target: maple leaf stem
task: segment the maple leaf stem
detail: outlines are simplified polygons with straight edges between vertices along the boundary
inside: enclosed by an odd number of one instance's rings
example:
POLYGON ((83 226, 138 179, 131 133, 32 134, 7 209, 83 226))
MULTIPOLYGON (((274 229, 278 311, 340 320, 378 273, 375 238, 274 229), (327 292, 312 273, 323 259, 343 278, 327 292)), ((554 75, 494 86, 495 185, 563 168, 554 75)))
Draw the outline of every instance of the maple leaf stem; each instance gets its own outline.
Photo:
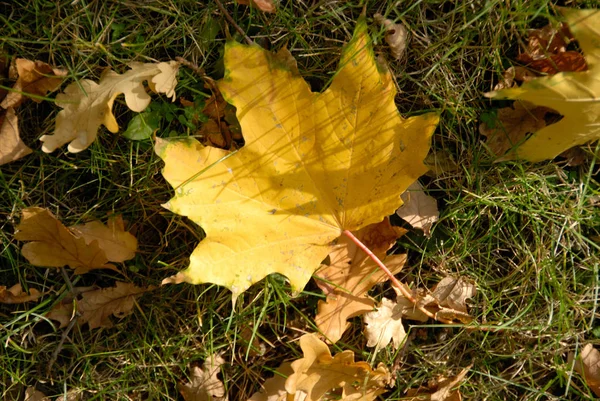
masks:
POLYGON ((437 320, 434 314, 424 308, 424 307, 417 304, 417 301, 407 289, 405 285, 400 282, 380 259, 365 245, 355 236, 349 231, 344 229, 343 234, 350 238, 358 247, 364 251, 389 278, 393 286, 397 288, 403 296, 411 302, 422 312, 429 317, 437 320))

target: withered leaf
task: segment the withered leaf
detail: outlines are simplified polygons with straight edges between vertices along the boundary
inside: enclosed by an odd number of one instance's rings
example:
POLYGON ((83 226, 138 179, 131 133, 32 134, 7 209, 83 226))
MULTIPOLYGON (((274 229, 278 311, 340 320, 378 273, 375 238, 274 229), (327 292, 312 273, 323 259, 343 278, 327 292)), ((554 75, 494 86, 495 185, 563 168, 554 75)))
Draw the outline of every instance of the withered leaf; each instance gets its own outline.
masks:
POLYGON ((71 226, 69 229, 80 237, 84 238, 87 245, 89 245, 94 241, 96 241, 100 249, 104 251, 108 260, 112 262, 122 262, 134 258, 137 248, 137 238, 125 230, 124 223, 121 215, 110 215, 107 224, 105 225, 98 221, 94 221, 81 225, 71 226))
POLYGON ((384 18, 382 15, 377 13, 374 16, 375 21, 384 26, 386 31, 385 40, 389 47, 392 55, 399 62, 403 57, 406 50, 408 39, 408 32, 402 23, 394 23, 392 20, 384 18))
POLYGON ((2 165, 19 159, 33 152, 32 149, 25 145, 19 136, 18 119, 13 108, 8 108, 4 113, 0 113, 0 165, 2 165))
POLYGON ((586 383, 595 394, 600 398, 600 352, 593 345, 588 343, 583 349, 579 357, 575 362, 574 368, 584 379, 586 383))
POLYGON ((252 5, 264 12, 273 13, 276 11, 275 5, 273 0, 238 0, 236 1, 240 4, 247 5, 252 5))
POLYGON ((29 294, 23 291, 21 284, 16 284, 8 289, 4 286, 0 286, 0 303, 11 304, 15 304, 28 302, 36 300, 44 295, 38 290, 34 288, 29 288, 29 294))
POLYGON ((223 401, 226 399, 225 394, 225 387, 221 381, 217 376, 220 372, 222 364, 226 362, 220 355, 211 355, 206 360, 201 368, 196 366, 192 367, 190 377, 191 381, 186 384, 179 384, 178 388, 185 401, 223 401))
POLYGON ((276 371, 273 377, 266 380, 261 391, 253 394, 247 401, 286 401, 288 393, 285 390, 285 383, 287 379, 293 372, 291 365, 291 362, 284 362, 276 371))
POLYGON ((457 376, 450 378, 441 377, 431 383, 426 387, 421 387, 417 389, 408 389, 407 394, 408 398, 404 399, 408 401, 424 401, 428 400, 433 401, 461 401, 462 397, 458 388, 457 387, 471 368, 471 366, 469 366, 462 370, 457 376))
POLYGON ((416 180, 401 196, 404 203, 401 207, 397 209, 396 214, 407 222, 413 227, 423 230, 425 235, 429 236, 432 225, 439 219, 439 213, 436 199, 424 193, 423 186, 416 180))
POLYGON ((381 305, 377 307, 376 311, 370 312, 364 315, 364 322, 366 326, 365 331, 365 335, 367 339, 367 346, 378 349, 385 348, 392 340, 395 350, 405 341, 406 333, 402 323, 402 308, 398 308, 398 304, 384 297, 382 300, 381 305))

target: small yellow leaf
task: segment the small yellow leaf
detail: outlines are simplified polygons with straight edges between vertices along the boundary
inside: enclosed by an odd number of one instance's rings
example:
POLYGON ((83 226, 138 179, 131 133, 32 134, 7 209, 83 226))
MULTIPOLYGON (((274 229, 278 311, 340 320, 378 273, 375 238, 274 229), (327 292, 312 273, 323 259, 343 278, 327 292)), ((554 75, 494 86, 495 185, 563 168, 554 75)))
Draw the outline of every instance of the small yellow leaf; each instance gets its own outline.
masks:
POLYGON ((0 165, 2 165, 19 159, 33 152, 32 150, 23 143, 19 136, 18 119, 13 108, 9 108, 2 114, 0 114, 0 165))
POLYGON ((385 391, 387 384, 390 380, 390 372, 382 363, 374 370, 365 362, 354 362, 354 352, 347 350, 339 353, 332 357, 327 345, 318 339, 315 334, 308 334, 300 337, 300 344, 304 357, 292 363, 293 374, 288 377, 285 387, 288 394, 294 395, 300 392, 306 394, 306 401, 318 401, 328 392, 337 388, 343 388, 343 396, 352 399, 368 401, 373 400, 385 391))
POLYGON ((331 243, 346 230, 354 231, 381 220, 396 210, 400 203, 399 195, 426 170, 423 161, 429 149, 429 139, 440 117, 433 113, 407 119, 401 117, 395 104, 396 91, 391 75, 375 63, 364 17, 358 23, 352 40, 343 52, 340 67, 328 89, 322 93, 312 93, 307 83, 290 69, 289 65, 260 47, 228 43, 225 52, 226 77, 218 83, 225 99, 235 106, 246 144, 233 155, 223 150, 203 147, 193 139, 174 141, 156 140, 156 152, 165 162, 164 177, 175 189, 175 195, 165 207, 202 225, 208 235, 191 254, 189 268, 164 282, 215 283, 230 288, 234 298, 270 273, 280 273, 287 276, 294 291, 302 289, 321 262, 331 250, 331 243))
POLYGON ((564 116, 559 122, 540 129, 506 158, 518 157, 534 162, 553 158, 569 148, 600 138, 600 48, 597 44, 600 33, 600 10, 562 9, 561 11, 585 55, 589 70, 579 72, 563 72, 550 76, 538 78, 525 83, 520 88, 513 88, 487 93, 487 97, 498 99, 517 99, 526 101, 555 110, 564 116))
POLYGON ((91 270, 108 268, 118 271, 113 265, 108 264, 108 258, 98 245, 97 241, 93 241, 88 245, 83 238, 78 237, 61 223, 47 209, 32 207, 23 210, 21 222, 18 226, 14 238, 21 241, 31 241, 22 246, 22 254, 32 265, 48 267, 61 267, 68 266, 75 270, 75 274, 82 274, 91 270))
POLYGON ((133 111, 142 112, 148 106, 151 100, 144 87, 143 82, 147 82, 151 90, 157 93, 164 93, 174 101, 179 63, 173 61, 160 63, 130 63, 130 70, 121 75, 111 70, 104 71, 98 83, 85 79, 67 86, 64 92, 56 96, 56 104, 64 109, 56 116, 56 127, 53 135, 44 135, 40 139, 43 143, 42 150, 48 153, 69 142, 68 151, 74 153, 79 152, 89 147, 96 138, 100 126, 105 125, 108 130, 114 133, 118 132, 119 127, 112 112, 112 106, 117 96, 124 93, 126 105, 133 111))
POLYGON ((3 100, 0 104, 0 106, 6 109, 10 107, 18 107, 27 97, 38 103, 42 101, 37 97, 44 97, 49 93, 58 89, 67 73, 65 70, 55 69, 48 64, 40 61, 35 61, 19 58, 15 60, 18 78, 12 89, 3 100))
POLYGON ((124 229, 124 223, 121 215, 114 215, 109 217, 107 226, 98 221, 93 221, 82 225, 72 226, 69 229, 84 239, 88 246, 94 241, 96 241, 100 249, 104 251, 108 260, 112 262, 122 262, 134 258, 137 247, 137 239, 131 234, 124 229))
POLYGON ((28 302, 36 300, 43 296, 43 293, 42 293, 36 289, 32 288, 29 290, 29 294, 23 291, 21 284, 17 284, 8 289, 4 286, 0 286, 0 303, 11 304, 15 304, 28 302))

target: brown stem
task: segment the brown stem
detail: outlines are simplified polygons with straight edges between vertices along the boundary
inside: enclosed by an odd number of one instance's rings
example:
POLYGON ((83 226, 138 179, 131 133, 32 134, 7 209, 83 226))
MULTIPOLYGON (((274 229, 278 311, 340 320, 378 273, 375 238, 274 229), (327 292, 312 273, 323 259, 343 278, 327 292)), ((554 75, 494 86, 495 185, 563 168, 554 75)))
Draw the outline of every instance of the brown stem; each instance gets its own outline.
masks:
POLYGON ((215 0, 216 3, 220 10, 228 21, 244 38, 249 45, 253 45, 253 41, 248 37, 243 29, 235 22, 231 16, 227 11, 223 5, 220 0, 215 0))
POLYGON ((405 285, 400 282, 377 256, 365 245, 348 230, 344 230, 343 234, 350 238, 356 245, 366 253, 389 278, 395 288, 399 290, 401 294, 411 302, 422 312, 428 317, 445 322, 445 319, 436 319, 435 315, 417 303, 417 300, 412 295, 405 285))

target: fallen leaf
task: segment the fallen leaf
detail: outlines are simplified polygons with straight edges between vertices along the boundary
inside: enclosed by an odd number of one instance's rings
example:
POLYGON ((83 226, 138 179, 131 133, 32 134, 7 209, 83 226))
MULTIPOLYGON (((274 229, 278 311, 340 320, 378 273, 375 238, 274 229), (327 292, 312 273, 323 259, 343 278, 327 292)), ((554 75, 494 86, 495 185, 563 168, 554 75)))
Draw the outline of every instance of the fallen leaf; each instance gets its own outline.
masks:
MULTIPOLYGON (((315 274, 317 284, 327 296, 326 301, 319 301, 315 322, 320 331, 333 343, 337 342, 350 324, 346 320, 373 310, 375 303, 366 293, 376 284, 387 280, 386 274, 350 239, 345 236, 340 238, 338 247, 330 253, 330 264, 322 266, 315 274)), ((406 261, 406 255, 394 255, 386 257, 386 252, 404 232, 400 229, 391 225, 387 217, 380 223, 369 225, 354 234, 362 242, 378 257, 383 260, 393 274, 399 273, 406 261)))
POLYGON ((403 398, 404 400, 411 401, 422 401, 426 400, 437 401, 461 401, 462 397, 458 388, 457 387, 471 368, 471 365, 461 371, 458 375, 453 378, 448 378, 442 377, 435 381, 429 383, 428 387, 421 387, 417 389, 409 389, 407 392, 407 398, 403 398))
POLYGON ((178 389, 183 397, 185 401, 222 401, 226 400, 225 393, 225 387, 221 381, 217 376, 221 370, 221 365, 226 362, 220 355, 211 355, 206 360, 201 368, 196 366, 192 367, 189 383, 178 385, 178 389))
POLYGON ((586 383, 595 394, 600 398, 600 352, 591 344, 586 344, 574 365, 574 369, 583 377, 586 383))
POLYGON ((22 241, 33 241, 24 244, 21 251, 24 256, 32 265, 48 267, 61 267, 68 266, 75 270, 75 274, 82 274, 95 269, 112 269, 118 271, 115 266, 109 264, 105 253, 99 246, 98 241, 93 241, 88 245, 83 238, 76 235, 57 220, 55 216, 46 209, 34 207, 23 209, 21 222, 16 228, 15 239, 22 241))
POLYGON ((42 293, 36 289, 32 288, 29 289, 29 294, 23 291, 21 284, 16 284, 8 289, 4 286, 0 286, 0 303, 11 304, 16 304, 28 302, 36 300, 43 296, 43 293, 42 293))
POLYGON ((367 346, 379 349, 386 347, 392 340, 395 350, 405 341, 406 333, 402 321, 402 309, 398 308, 398 304, 384 297, 379 307, 374 311, 365 314, 364 318, 364 322, 366 326, 365 333, 367 340, 367 346))
POLYGON ((517 66, 518 67, 509 67, 503 74, 503 80, 497 84, 494 88, 495 91, 498 91, 502 89, 514 87, 518 83, 527 82, 536 78, 540 75, 526 68, 517 66))
MULTIPOLYGON (((116 282, 114 287, 110 288, 96 289, 92 287, 75 287, 75 291, 79 294, 80 298, 75 302, 79 316, 77 322, 78 326, 88 323, 90 330, 101 327, 107 328, 114 327, 110 318, 111 314, 118 318, 122 318, 132 313, 135 299, 144 293, 152 290, 156 287, 138 287, 130 283, 116 282)), ((73 315, 73 300, 72 296, 67 296, 58 304, 53 307, 45 316, 49 318, 60 322, 60 327, 62 328, 68 325, 73 315)))
POLYGON ((564 151, 559 156, 566 159, 564 163, 568 166, 579 166, 585 163, 589 158, 588 154, 583 150, 581 146, 577 146, 564 151))
POLYGON ((439 218, 439 212, 437 206, 437 201, 432 197, 423 192, 423 188, 419 182, 415 180, 402 195, 403 205, 395 213, 413 227, 423 230, 425 236, 429 236, 431 227, 439 218))
POLYGON ((589 69, 582 72, 562 72, 552 76, 542 77, 525 83, 520 87, 487 93, 485 96, 496 99, 517 99, 555 110, 565 117, 558 122, 540 129, 510 154, 506 159, 519 158, 534 162, 551 159, 567 149, 600 138, 600 103, 597 99, 600 95, 600 47, 596 43, 599 36, 600 10, 579 10, 562 8, 561 11, 584 53, 589 69))
POLYGON ((154 112, 142 112, 131 119, 128 124, 127 129, 123 132, 122 136, 131 140, 144 140, 149 138, 156 132, 160 125, 160 116, 154 112))
POLYGON ((487 137, 486 145, 491 152, 497 157, 505 157, 510 156, 509 151, 517 147, 526 140, 527 136, 546 127, 546 115, 555 113, 551 108, 536 106, 528 102, 515 102, 512 107, 502 108, 497 111, 496 125, 492 127, 486 122, 480 124, 479 130, 482 135, 487 137))
POLYGON ((156 93, 163 93, 174 101, 176 97, 175 92, 179 63, 172 61, 159 63, 143 63, 133 62, 129 64, 130 70, 121 75, 111 70, 107 70, 102 74, 99 83, 85 79, 67 86, 64 92, 56 96, 56 104, 64 109, 57 114, 54 135, 43 135, 40 139, 43 143, 42 150, 48 153, 67 143, 69 152, 79 152, 89 147, 96 138, 100 126, 105 125, 107 129, 113 133, 118 133, 119 127, 111 109, 117 96, 124 93, 126 105, 133 111, 140 112, 145 110, 151 100, 143 84, 146 80, 150 89, 156 93))
POLYGON ((285 389, 285 383, 287 379, 293 372, 291 365, 291 362, 284 362, 275 372, 274 376, 266 380, 261 391, 255 393, 246 401, 286 401, 288 394, 285 389))
POLYGON ((438 177, 444 174, 455 172, 459 171, 459 166, 454 160, 450 153, 444 150, 432 150, 428 155, 424 161, 424 163, 430 170, 427 174, 427 176, 438 177))
POLYGON ((108 220, 107 224, 105 225, 98 221, 94 221, 81 225, 71 226, 69 229, 79 237, 83 238, 88 246, 92 244, 95 240, 99 247, 105 254, 108 261, 115 262, 122 262, 134 258, 137 250, 137 239, 131 234, 125 230, 124 223, 121 215, 111 215, 108 220))
POLYGON ((24 401, 50 401, 50 398, 40 391, 36 390, 35 387, 29 386, 25 391, 25 396, 24 401))
POLYGON ((246 144, 234 154, 215 148, 204 147, 192 138, 166 141, 157 138, 155 151, 166 163, 162 174, 175 190, 175 196, 164 206, 175 213, 186 216, 202 226, 208 235, 191 254, 189 268, 175 276, 165 279, 162 283, 213 283, 225 286, 233 292, 233 299, 270 273, 280 273, 287 276, 294 291, 302 290, 319 264, 331 251, 331 243, 346 230, 356 231, 393 213, 400 203, 399 195, 427 169, 422 162, 428 151, 430 137, 439 119, 434 113, 404 119, 399 115, 394 99, 396 92, 390 73, 378 67, 374 60, 366 23, 363 17, 358 23, 353 39, 343 52, 341 66, 328 89, 321 93, 312 93, 308 84, 263 48, 228 42, 225 52, 226 77, 218 83, 223 96, 236 107, 246 144))
POLYGON ((236 1, 240 4, 247 5, 252 5, 264 12, 273 13, 276 11, 275 5, 273 1, 274 0, 238 0, 236 1))
POLYGON ((48 93, 57 90, 67 73, 65 70, 53 68, 48 64, 41 61, 35 61, 19 58, 15 61, 18 78, 12 89, 3 100, 0 104, 5 109, 18 107, 27 98, 39 103, 43 100, 39 97, 45 97, 48 93))
POLYGON ((308 334, 300 337, 300 344, 304 357, 291 363, 294 373, 289 376, 285 384, 285 389, 288 394, 295 395, 299 392, 306 394, 306 401, 314 401, 319 400, 327 393, 336 388, 343 388, 342 399, 362 400, 367 401, 373 400, 380 394, 384 393, 387 385, 390 381, 390 372, 381 362, 374 371, 367 362, 354 362, 354 352, 347 350, 339 353, 332 357, 327 345, 318 339, 315 334, 308 334))
POLYGON ((224 100, 221 92, 216 84, 212 81, 208 80, 204 87, 211 90, 212 95, 206 102, 202 110, 202 114, 208 118, 208 121, 203 124, 201 128, 196 134, 204 145, 217 147, 223 149, 231 149, 235 143, 236 149, 243 140, 240 127, 235 114, 235 108, 224 100))
POLYGON ((389 47, 392 55, 399 62, 403 57, 406 50, 408 39, 408 32, 403 24, 395 23, 392 20, 384 18, 382 15, 377 13, 374 16, 375 21, 384 27, 386 31, 385 40, 389 47))
POLYGON ((553 55, 545 59, 532 61, 528 63, 528 67, 541 73, 550 75, 562 72, 577 72, 586 71, 588 68, 585 58, 581 53, 574 51, 568 51, 553 55))
POLYGON ((33 152, 32 149, 26 146, 20 138, 18 124, 18 119, 13 108, 8 108, 4 113, 0 114, 0 165, 2 165, 19 159, 33 152))

